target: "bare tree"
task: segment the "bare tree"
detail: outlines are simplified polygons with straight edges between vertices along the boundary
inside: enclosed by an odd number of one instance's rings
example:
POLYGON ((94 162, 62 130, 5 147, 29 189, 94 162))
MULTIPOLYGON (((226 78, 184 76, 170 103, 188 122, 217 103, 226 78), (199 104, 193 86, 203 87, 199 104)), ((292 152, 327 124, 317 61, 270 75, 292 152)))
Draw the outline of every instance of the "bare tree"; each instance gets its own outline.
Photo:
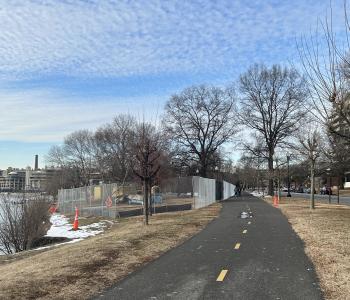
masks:
POLYGON ((301 130, 302 134, 299 134, 298 138, 299 144, 298 151, 308 162, 310 166, 310 179, 311 183, 310 200, 310 208, 313 209, 315 208, 314 194, 315 188, 315 175, 316 161, 321 155, 324 150, 324 145, 322 137, 319 131, 313 126, 308 128, 305 130, 301 130))
POLYGON ((251 145, 246 142, 243 143, 243 153, 239 161, 241 166, 240 171, 240 176, 246 177, 245 180, 250 187, 257 187, 259 193, 261 187, 264 192, 264 178, 266 167, 266 163, 268 156, 268 152, 267 154, 266 148, 261 138, 255 136, 255 143, 251 145), (254 172, 250 171, 254 169, 254 172))
POLYGON ((144 208, 145 224, 148 225, 149 205, 149 198, 150 190, 152 182, 159 171, 161 166, 160 162, 162 146, 163 139, 161 134, 155 127, 150 124, 143 122, 137 126, 135 141, 133 147, 134 151, 134 156, 133 171, 141 180, 143 184, 144 194, 144 208))
POLYGON ((48 163, 61 168, 73 175, 71 178, 78 175, 79 183, 78 185, 84 185, 88 184, 92 174, 96 169, 96 157, 95 150, 96 150, 93 133, 87 130, 78 130, 69 135, 65 138, 62 146, 54 146, 50 149, 46 159, 48 163))
POLYGON ((201 176, 206 177, 209 167, 220 147, 225 143, 231 141, 237 131, 237 126, 234 122, 235 116, 234 98, 232 89, 222 89, 217 87, 205 86, 201 85, 188 88, 178 94, 172 96, 165 106, 165 112, 164 121, 166 125, 166 129, 173 143, 177 146, 178 158, 182 160, 182 164, 186 164, 189 166, 195 164, 199 167, 199 172, 201 176))
POLYGON ((133 140, 135 136, 136 125, 136 121, 131 115, 117 115, 113 120, 113 122, 98 129, 95 134, 95 138, 97 151, 96 152, 98 165, 101 173, 105 173, 108 178, 116 180, 120 182, 124 182, 131 177, 132 171, 131 160, 132 162, 132 150, 133 140))
POLYGON ((0 202, 0 251, 6 254, 10 254, 26 250, 31 248, 35 242, 35 241, 44 236, 49 228, 49 210, 50 202, 38 195, 32 196, 29 200, 19 196, 10 195, 1 195, 0 202))
POLYGON ((321 31, 316 31, 315 35, 309 38, 302 38, 298 45, 299 52, 306 80, 310 90, 310 102, 315 119, 327 126, 329 133, 340 137, 350 144, 350 95, 349 91, 350 85, 350 58, 349 54, 350 44, 349 39, 350 27, 347 12, 346 0, 344 2, 344 14, 345 24, 344 31, 346 39, 339 43, 336 39, 333 29, 332 10, 329 16, 321 24, 321 31), (322 49, 325 45, 325 51, 322 49))
POLYGON ((79 130, 67 136, 64 140, 64 144, 63 149, 68 165, 69 166, 77 168, 79 170, 81 177, 81 183, 84 185, 88 184, 90 179, 91 179, 91 175, 94 171, 95 167, 95 163, 94 148, 95 150, 93 135, 92 131, 86 130, 79 130))
POLYGON ((53 145, 49 150, 47 155, 46 155, 45 159, 47 163, 53 166, 60 167, 62 167, 66 165, 66 161, 65 154, 63 150, 63 147, 57 145, 53 145))
POLYGON ((240 103, 241 105, 240 118, 241 122, 249 128, 255 131, 256 135, 263 141, 263 145, 266 150, 269 174, 269 182, 268 191, 269 195, 273 195, 273 168, 274 155, 277 147, 286 146, 288 141, 296 131, 300 122, 306 114, 303 106, 306 96, 306 88, 303 80, 294 69, 289 69, 276 65, 269 68, 263 65, 254 65, 244 74, 240 78, 240 90, 242 94, 240 103))

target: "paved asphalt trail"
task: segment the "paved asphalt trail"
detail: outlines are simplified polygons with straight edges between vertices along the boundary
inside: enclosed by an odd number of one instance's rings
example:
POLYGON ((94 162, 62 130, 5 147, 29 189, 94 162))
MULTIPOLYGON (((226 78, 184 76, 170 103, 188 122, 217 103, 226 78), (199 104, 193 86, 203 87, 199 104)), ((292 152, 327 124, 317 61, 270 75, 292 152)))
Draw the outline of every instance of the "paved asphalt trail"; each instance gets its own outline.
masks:
POLYGON ((303 250, 303 243, 292 230, 287 220, 278 209, 253 196, 245 196, 224 201, 220 217, 211 222, 204 230, 180 246, 168 252, 143 268, 133 273, 95 299, 224 299, 308 299, 323 299, 312 264, 306 256, 303 250), (245 219, 237 218, 241 211, 247 211, 250 209, 253 214, 253 218, 245 219), (234 249, 237 243, 241 243, 239 249, 234 249), (221 272, 222 281, 217 281, 221 272), (222 270, 227 270, 226 276, 222 270))

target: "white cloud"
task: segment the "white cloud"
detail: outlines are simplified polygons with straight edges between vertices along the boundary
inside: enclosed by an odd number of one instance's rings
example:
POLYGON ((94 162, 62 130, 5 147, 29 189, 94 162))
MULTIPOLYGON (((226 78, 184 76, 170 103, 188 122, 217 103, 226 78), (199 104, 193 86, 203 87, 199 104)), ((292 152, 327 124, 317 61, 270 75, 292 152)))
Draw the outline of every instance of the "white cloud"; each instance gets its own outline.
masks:
MULTIPOLYGON (((283 53, 287 55, 295 45, 282 48, 281 42, 285 42, 315 26, 318 17, 325 17, 328 1, 285 1, 281 3, 274 1, 169 1, 55 1, 51 0, 33 1, 12 1, 2 0, 0 4, 0 74, 5 78, 26 77, 49 74, 58 74, 89 77, 100 76, 112 77, 170 72, 200 72, 213 71, 237 64, 249 62, 262 51, 271 55, 283 53)), ((342 9, 342 1, 336 1, 333 10, 337 21, 342 9)))
MULTIPOLYGON (((68 95, 64 82, 60 90, 45 88, 44 81, 41 88, 25 90, 19 87, 23 79, 37 78, 40 86, 40 79, 48 75, 68 77, 88 78, 91 85, 95 77, 115 78, 136 75, 164 74, 220 72, 221 78, 231 78, 232 70, 253 62, 280 56, 286 61, 294 51, 294 38, 316 25, 318 16, 323 18, 329 5, 328 1, 275 1, 234 1, 230 0, 214 1, 164 1, 160 0, 146 1, 77 1, 73 0, 57 1, 50 0, 14 1, 0 0, 0 86, 4 87, 10 81, 15 81, 11 89, 0 89, 0 140, 59 142, 67 134, 74 130, 84 128, 94 128, 108 121, 117 113, 130 112, 142 118, 144 113, 147 119, 155 118, 156 112, 162 110, 164 101, 168 99, 168 95, 145 98, 96 97, 92 99, 68 95)), ((333 6, 336 31, 341 28, 342 1, 337 1, 333 6)))
POLYGON ((71 97, 63 94, 56 90, 40 90, 18 91, 0 90, 0 100, 2 113, 0 120, 0 140, 4 141, 45 142, 55 142, 62 141, 63 137, 75 130, 84 129, 94 129, 112 120, 115 115, 121 113, 132 113, 140 122, 144 119, 153 123, 161 111, 166 98, 157 97, 143 98, 127 98, 123 99, 113 98, 105 98, 83 99, 71 97))

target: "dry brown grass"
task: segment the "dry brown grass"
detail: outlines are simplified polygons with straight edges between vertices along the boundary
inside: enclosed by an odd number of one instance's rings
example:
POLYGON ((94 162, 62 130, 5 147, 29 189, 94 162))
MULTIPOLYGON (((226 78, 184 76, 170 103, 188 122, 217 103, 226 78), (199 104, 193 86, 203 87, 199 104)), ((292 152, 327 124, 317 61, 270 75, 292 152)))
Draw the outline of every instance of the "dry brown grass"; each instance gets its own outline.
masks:
MULTIPOLYGON (((305 243, 305 251, 314 264, 319 277, 322 290, 326 299, 340 299, 338 300, 350 299, 350 207, 342 205, 316 204, 316 208, 313 212, 309 208, 309 201, 304 199, 292 198, 281 198, 280 207, 282 211, 287 217, 292 226, 295 231, 305 243)), ((271 199, 266 201, 271 203, 271 199)))
POLYGON ((103 234, 90 238, 78 243, 65 245, 43 252, 33 252, 20 255, 15 259, 5 262, 0 262, 0 299, 85 299, 101 291, 127 275, 144 264, 154 259, 163 253, 179 244, 200 230, 210 221, 218 215, 221 207, 220 203, 198 210, 170 213, 158 214, 152 217, 149 226, 144 226, 142 217, 134 217, 113 226, 103 234))

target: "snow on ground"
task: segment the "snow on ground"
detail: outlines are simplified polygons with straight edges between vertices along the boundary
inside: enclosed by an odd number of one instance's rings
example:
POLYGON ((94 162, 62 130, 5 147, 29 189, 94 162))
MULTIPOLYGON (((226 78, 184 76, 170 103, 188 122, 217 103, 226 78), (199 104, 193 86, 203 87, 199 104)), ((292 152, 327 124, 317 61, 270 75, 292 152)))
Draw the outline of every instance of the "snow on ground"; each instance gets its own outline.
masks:
MULTIPOLYGON (((74 243, 81 241, 85 238, 90 236, 94 236, 103 232, 106 226, 106 222, 113 223, 113 222, 107 220, 103 222, 94 223, 89 225, 83 226, 79 226, 79 230, 75 231, 72 230, 72 224, 69 223, 69 219, 63 215, 57 214, 56 213, 51 216, 50 221, 52 224, 51 228, 47 232, 46 236, 51 237, 65 237, 71 239, 70 241, 41 247, 39 247, 32 250, 40 250, 58 246, 60 245, 74 243)), ((0 252, 0 255, 4 255, 4 253, 0 252)))
POLYGON ((256 197, 262 197, 265 195, 261 192, 254 191, 250 193, 252 195, 256 197))
POLYGON ((50 219, 50 221, 52 224, 51 228, 47 232, 46 236, 53 237, 65 237, 71 239, 82 239, 86 238, 90 236, 94 236, 103 232, 106 225, 104 222, 94 223, 89 225, 83 226, 79 226, 79 230, 75 231, 72 230, 72 224, 70 224, 68 218, 63 215, 57 214, 53 214, 50 219))

